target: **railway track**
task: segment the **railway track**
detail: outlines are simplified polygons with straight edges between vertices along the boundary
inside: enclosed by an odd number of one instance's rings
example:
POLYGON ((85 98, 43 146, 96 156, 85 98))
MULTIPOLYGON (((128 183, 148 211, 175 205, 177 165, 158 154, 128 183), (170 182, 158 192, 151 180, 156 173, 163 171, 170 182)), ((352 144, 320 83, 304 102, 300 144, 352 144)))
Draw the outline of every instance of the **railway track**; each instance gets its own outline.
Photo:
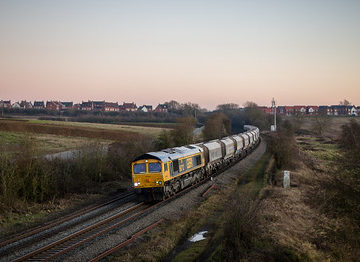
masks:
POLYGON ((143 203, 139 203, 121 212, 99 222, 89 226, 74 233, 61 239, 54 242, 46 246, 40 248, 30 253, 15 260, 15 262, 26 261, 51 261, 60 256, 99 236, 104 234, 122 225, 140 215, 149 208, 143 203))
POLYGON ((152 212, 157 208, 200 185, 206 182, 210 177, 182 191, 163 201, 152 204, 146 204, 143 202, 137 204, 130 208, 92 225, 63 238, 48 245, 40 248, 28 254, 14 260, 14 262, 31 261, 51 261, 90 241, 126 224, 131 222, 148 213, 152 212))
MULTIPOLYGON (((55 260, 90 241, 105 235, 111 231, 118 229, 157 209, 157 208, 178 197, 205 183, 213 177, 218 175, 234 165, 242 159, 237 160, 239 161, 234 161, 224 168, 220 169, 211 176, 195 184, 160 202, 153 204, 147 204, 143 202, 137 204, 127 209, 89 226, 74 233, 33 251, 25 255, 14 260, 15 262, 26 261, 51 261, 55 260)), ((154 227, 154 225, 150 225, 137 233, 135 235, 129 236, 129 239, 115 247, 99 255, 99 256, 93 260, 96 261, 110 255, 129 243, 138 236, 154 227)), ((206 196, 215 186, 211 186, 201 195, 206 196)), ((157 225, 162 222, 158 221, 158 223, 153 223, 157 225)), ((46 226, 50 228, 52 224, 46 226)), ((72 215, 77 216, 78 214, 72 215)), ((20 238, 21 236, 16 237, 20 238)))
POLYGON ((51 261, 94 239, 135 220, 144 215, 153 211, 157 208, 174 199, 186 193, 204 183, 210 179, 209 177, 190 187, 189 187, 167 199, 153 204, 146 204, 143 202, 137 204, 130 208, 92 225, 89 226, 72 234, 34 251, 16 259, 15 262, 30 261, 51 261))
POLYGON ((122 194, 104 203, 102 203, 85 208, 75 212, 56 220, 46 224, 42 226, 36 227, 16 235, 9 239, 0 242, 0 254, 1 256, 5 255, 11 251, 20 247, 25 247, 40 238, 44 238, 49 235, 61 231, 61 227, 51 232, 48 231, 67 222, 73 226, 81 223, 85 219, 90 219, 94 217, 100 215, 95 212, 91 215, 90 213, 117 202, 118 201, 125 201, 130 198, 135 196, 135 192, 131 191, 122 194), (77 220, 72 223, 70 221, 86 214, 90 214, 86 218, 77 220))

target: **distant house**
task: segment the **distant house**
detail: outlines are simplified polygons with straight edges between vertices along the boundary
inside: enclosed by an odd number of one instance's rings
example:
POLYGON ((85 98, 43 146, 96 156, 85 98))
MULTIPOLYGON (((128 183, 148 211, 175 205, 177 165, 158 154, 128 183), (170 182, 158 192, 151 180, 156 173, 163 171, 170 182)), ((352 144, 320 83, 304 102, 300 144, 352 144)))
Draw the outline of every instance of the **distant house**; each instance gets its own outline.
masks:
POLYGON ((104 111, 105 103, 105 101, 92 101, 93 105, 93 110, 98 111, 104 111))
POLYGON ((163 104, 159 104, 154 110, 154 112, 168 112, 168 110, 167 105, 163 104))
POLYGON ((24 109, 32 109, 33 107, 32 103, 30 102, 25 101, 27 100, 22 100, 20 104, 21 108, 24 109))
POLYGON ((278 106, 277 109, 277 114, 284 115, 286 115, 286 111, 285 106, 278 106))
POLYGON ((118 103, 116 102, 117 103, 109 102, 105 102, 104 105, 104 111, 109 112, 118 112, 120 110, 119 107, 118 103))
POLYGON ((136 111, 137 109, 137 107, 135 103, 134 102, 130 103, 125 103, 124 101, 122 109, 126 111, 136 111))
POLYGON ((74 104, 73 107, 74 110, 81 110, 81 104, 77 103, 78 104, 74 104))
POLYGON ((343 105, 331 105, 330 107, 331 111, 331 115, 337 116, 340 115, 348 115, 348 110, 347 106, 343 105))
POLYGON ((119 105, 119 111, 126 111, 123 105, 119 105))
POLYGON ((295 110, 294 106, 285 106, 285 109, 286 115, 294 115, 295 114, 295 110))
POLYGON ((307 106, 306 109, 306 114, 311 115, 317 114, 319 109, 319 107, 317 106, 307 106))
POLYGON ((12 104, 12 108, 19 109, 21 108, 20 102, 16 102, 12 104))
POLYGON ((305 114, 306 112, 306 106, 298 105, 297 106, 293 106, 294 110, 294 113, 297 114, 305 114))
POLYGON ((6 100, 1 100, 0 103, 0 108, 11 108, 11 101, 10 100, 4 101, 6 100))
POLYGON ((264 113, 268 114, 272 114, 273 112, 272 113, 272 108, 271 107, 261 106, 258 108, 261 109, 264 113))
POLYGON ((58 111, 62 110, 62 106, 63 106, 61 102, 59 101, 47 101, 46 104, 46 109, 52 111, 58 111))
POLYGON ((138 109, 136 110, 144 112, 148 112, 152 111, 152 106, 150 105, 145 105, 138 107, 138 109))
POLYGON ((61 102, 62 106, 62 110, 68 110, 73 109, 73 102, 61 102))
POLYGON ((81 110, 86 111, 92 111, 93 109, 93 102, 91 101, 87 101, 89 102, 82 102, 82 104, 80 106, 81 110))
POLYGON ((44 101, 34 101, 33 108, 36 109, 45 109, 44 101))
POLYGON ((354 116, 358 116, 358 111, 356 107, 354 106, 349 106, 348 109, 348 115, 354 116))
POLYGON ((329 115, 330 115, 331 111, 330 107, 328 106, 319 106, 318 113, 321 114, 326 115, 324 114, 329 115))
POLYGON ((357 114, 359 117, 360 113, 360 106, 357 106, 356 110, 357 108, 357 114))

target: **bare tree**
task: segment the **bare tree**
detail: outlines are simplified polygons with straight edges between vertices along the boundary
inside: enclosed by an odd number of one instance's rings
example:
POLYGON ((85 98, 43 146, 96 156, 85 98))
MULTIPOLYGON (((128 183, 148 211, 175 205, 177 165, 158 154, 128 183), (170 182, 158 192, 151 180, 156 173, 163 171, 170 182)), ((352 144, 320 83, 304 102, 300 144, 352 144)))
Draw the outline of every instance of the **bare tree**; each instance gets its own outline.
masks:
POLYGON ((245 104, 245 118, 247 123, 254 125, 260 128, 261 129, 267 129, 269 125, 267 117, 265 113, 260 109, 256 103, 247 101, 245 104))
POLYGON ((314 122, 313 129, 316 134, 322 136, 325 130, 329 127, 331 122, 331 118, 328 115, 324 114, 318 114, 314 116, 314 122))
POLYGON ((340 105, 344 105, 347 106, 351 105, 351 102, 346 99, 344 99, 344 100, 339 102, 340 105))
POLYGON ((206 122, 203 132, 203 135, 205 140, 209 140, 223 137, 231 134, 231 121, 224 113, 220 112, 210 115, 206 122))
POLYGON ((183 117, 178 119, 176 127, 171 133, 172 139, 175 145, 176 146, 180 146, 193 143, 193 132, 195 127, 196 121, 194 117, 183 117))
POLYGON ((234 103, 228 103, 226 104, 221 104, 217 106, 217 110, 222 111, 226 111, 239 109, 239 105, 234 103))

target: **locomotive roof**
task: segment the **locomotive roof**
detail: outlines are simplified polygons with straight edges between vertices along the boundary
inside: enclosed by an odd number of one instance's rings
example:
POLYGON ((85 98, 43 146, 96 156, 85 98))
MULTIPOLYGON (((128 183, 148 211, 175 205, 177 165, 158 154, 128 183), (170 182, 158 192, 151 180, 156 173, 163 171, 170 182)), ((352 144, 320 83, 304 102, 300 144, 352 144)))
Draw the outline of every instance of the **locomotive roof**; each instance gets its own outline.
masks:
POLYGON ((188 146, 184 146, 178 147, 165 149, 161 151, 154 152, 150 152, 142 155, 136 158, 134 161, 136 161, 144 159, 154 159, 159 160, 163 162, 166 162, 170 160, 174 160, 180 158, 195 154, 203 151, 201 148, 195 145, 186 145, 188 146))

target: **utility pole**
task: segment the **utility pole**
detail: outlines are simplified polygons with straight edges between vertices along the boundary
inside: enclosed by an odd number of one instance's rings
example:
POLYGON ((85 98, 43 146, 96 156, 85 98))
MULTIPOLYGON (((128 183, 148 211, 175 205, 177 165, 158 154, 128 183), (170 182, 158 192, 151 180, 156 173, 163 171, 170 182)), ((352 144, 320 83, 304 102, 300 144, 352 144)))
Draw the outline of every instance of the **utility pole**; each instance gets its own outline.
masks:
POLYGON ((276 122, 276 104, 274 98, 273 98, 271 102, 272 102, 272 107, 274 118, 274 123, 271 127, 271 131, 276 131, 277 127, 276 122))

